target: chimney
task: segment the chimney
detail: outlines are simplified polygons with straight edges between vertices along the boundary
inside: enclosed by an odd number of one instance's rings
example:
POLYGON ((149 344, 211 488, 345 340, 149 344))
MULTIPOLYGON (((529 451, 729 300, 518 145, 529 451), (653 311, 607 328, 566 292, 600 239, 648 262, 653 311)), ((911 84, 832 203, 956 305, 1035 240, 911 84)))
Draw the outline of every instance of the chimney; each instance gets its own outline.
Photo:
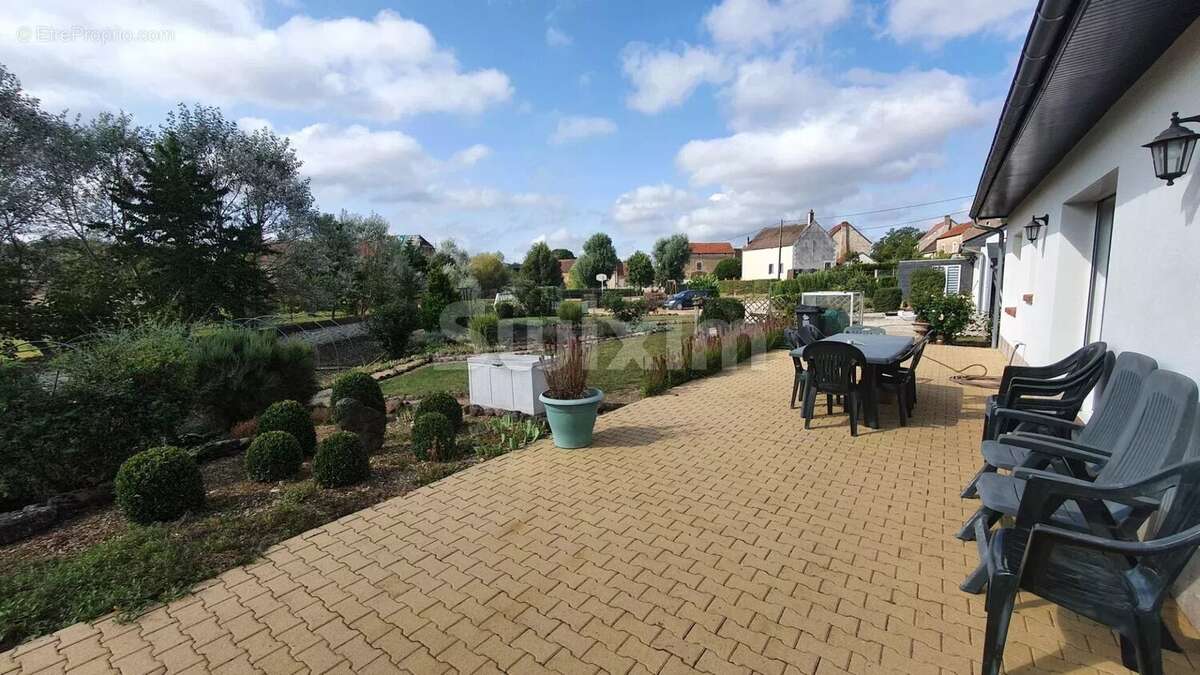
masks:
POLYGON ((815 213, 811 208, 808 212, 807 224, 811 226, 815 221, 815 213))

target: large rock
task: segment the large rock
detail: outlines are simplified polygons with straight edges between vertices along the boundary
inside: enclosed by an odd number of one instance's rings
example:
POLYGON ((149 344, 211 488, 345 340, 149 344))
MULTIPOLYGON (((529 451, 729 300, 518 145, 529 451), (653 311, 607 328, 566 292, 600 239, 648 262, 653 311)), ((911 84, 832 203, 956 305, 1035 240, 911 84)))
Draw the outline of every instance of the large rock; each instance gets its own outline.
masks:
POLYGON ((341 430, 357 434, 368 454, 377 453, 382 447, 386 426, 386 415, 382 412, 365 405, 353 398, 343 398, 336 403, 338 426, 341 430))
POLYGON ((55 506, 47 505, 30 505, 19 511, 0 514, 0 545, 5 545, 22 540, 37 534, 49 528, 58 518, 58 510, 55 506))

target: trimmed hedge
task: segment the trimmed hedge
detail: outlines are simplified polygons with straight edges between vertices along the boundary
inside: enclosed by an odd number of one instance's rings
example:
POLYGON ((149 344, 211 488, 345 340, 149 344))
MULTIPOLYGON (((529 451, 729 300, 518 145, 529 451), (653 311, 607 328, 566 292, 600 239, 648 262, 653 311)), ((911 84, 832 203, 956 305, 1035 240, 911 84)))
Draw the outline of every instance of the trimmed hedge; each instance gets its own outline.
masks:
POLYGON ((435 412, 442 414, 451 422, 452 426, 456 432, 462 428, 463 420, 463 414, 462 407, 454 396, 447 392, 435 392, 421 399, 415 411, 414 418, 419 418, 426 413, 435 412))
POLYGON ((317 446, 312 468, 315 482, 322 487, 336 487, 356 484, 366 479, 370 474, 370 466, 368 456, 357 434, 341 431, 333 434, 321 441, 317 446))
POLYGON ((295 475, 300 470, 304 454, 299 441, 291 434, 285 431, 270 431, 259 434, 251 444, 244 457, 244 464, 248 479, 260 482, 269 482, 281 480, 295 475))
POLYGON ((343 398, 353 398, 364 404, 381 412, 386 412, 386 407, 382 391, 378 383, 367 373, 360 371, 352 371, 339 376, 333 384, 330 402, 333 412, 334 421, 337 422, 336 403, 343 398))
POLYGON ((305 456, 309 456, 314 452, 316 444, 316 435, 314 425, 308 410, 297 401, 287 400, 272 404, 258 419, 257 431, 260 433, 280 431, 289 433, 299 444, 305 456))
POLYGON ((900 287, 890 286, 878 288, 875 292, 873 300, 875 310, 881 312, 892 312, 896 311, 900 308, 902 296, 900 287))
POLYGON ((446 461, 454 457, 455 449, 455 430, 450 420, 444 415, 438 412, 428 412, 417 417, 412 430, 412 443, 413 451, 417 458, 423 461, 446 461))
POLYGON ((188 511, 202 509, 205 503, 205 490, 201 473, 193 458, 179 447, 164 446, 137 453, 123 463, 117 473, 114 485, 116 500, 125 516, 135 522, 144 524, 177 519, 188 511))

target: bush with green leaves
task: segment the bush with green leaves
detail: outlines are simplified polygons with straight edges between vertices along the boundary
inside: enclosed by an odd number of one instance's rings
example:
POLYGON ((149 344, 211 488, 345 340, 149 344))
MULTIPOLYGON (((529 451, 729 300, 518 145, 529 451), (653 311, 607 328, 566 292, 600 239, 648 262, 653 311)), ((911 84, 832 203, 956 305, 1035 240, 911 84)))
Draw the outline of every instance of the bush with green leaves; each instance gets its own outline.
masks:
POLYGON ((627 301, 623 300, 617 308, 613 309, 614 317, 618 320, 628 324, 635 323, 641 320, 648 312, 648 307, 644 298, 639 298, 627 301))
POLYGON ((578 301, 568 300, 560 303, 557 313, 560 320, 574 324, 581 324, 586 313, 583 303, 578 301))
POLYGON ((510 319, 515 316, 516 312, 514 304, 510 302, 502 302, 496 305, 496 314, 499 319, 510 319))
POLYGON ((279 481, 295 475, 299 470, 303 461, 304 453, 298 440, 291 434, 285 431, 268 431, 257 436, 245 453, 244 464, 247 476, 250 480, 265 482, 279 481))
POLYGON ((706 291, 709 298, 720 297, 720 288, 717 277, 712 274, 698 274, 689 278, 686 283, 688 290, 706 291))
POLYGON ((714 270, 714 274, 718 280, 735 280, 740 279, 742 271, 742 261, 737 258, 728 258, 720 260, 714 270))
POLYGON ((468 327, 472 342, 481 347, 495 346, 499 340, 499 317, 494 314, 478 314, 470 318, 468 327))
POLYGON ((734 298, 706 298, 700 316, 700 322, 713 321, 721 321, 732 324, 743 321, 745 317, 745 306, 741 301, 734 298))
POLYGON ((447 392, 436 392, 421 398, 413 417, 418 418, 427 413, 436 412, 445 416, 451 423, 456 432, 462 428, 463 420, 463 414, 462 407, 454 396, 447 392))
POLYGON ((316 437, 314 425, 308 409, 297 401, 288 400, 274 403, 258 417, 258 433, 281 431, 291 434, 298 442, 305 456, 311 455, 315 449, 316 437))
POLYGON ((145 524, 157 521, 175 520, 187 512, 203 508, 205 501, 205 490, 200 470, 192 457, 179 447, 163 446, 139 452, 125 461, 117 472, 114 484, 116 501, 127 518, 135 522, 145 524))
POLYGON ((336 403, 344 398, 352 398, 365 405, 381 412, 386 412, 386 406, 381 388, 378 383, 367 373, 360 371, 351 371, 338 377, 332 385, 330 404, 333 411, 334 421, 337 422, 336 403))
POLYGON ((926 308, 927 315, 931 331, 935 332, 949 344, 969 325, 974 313, 974 304, 970 297, 960 294, 946 294, 933 297, 926 308))
POLYGON ((370 476, 369 458, 363 445, 357 434, 344 431, 339 431, 322 440, 318 445, 313 460, 312 469, 314 481, 322 487, 337 487, 357 484, 370 476))
POLYGON ((400 300, 396 300, 373 308, 367 320, 367 330, 371 338, 378 342, 388 356, 392 358, 401 358, 408 353, 411 335, 422 325, 422 317, 416 303, 400 300))
POLYGON ((944 295, 945 279, 945 273, 937 268, 927 267, 914 270, 911 274, 908 301, 913 309, 922 320, 928 321, 928 313, 935 298, 944 295))
POLYGON ((881 287, 876 290, 873 300, 875 310, 881 312, 895 312, 900 308, 902 295, 900 288, 894 286, 890 287, 881 287))
POLYGON ((876 285, 877 289, 882 288, 898 287, 898 277, 892 275, 878 277, 876 280, 876 285))
POLYGON ((226 428, 236 422, 254 417, 273 402, 284 400, 308 401, 317 390, 313 349, 299 340, 279 339, 275 333, 237 327, 222 327, 194 337, 191 351, 196 371, 199 402, 220 417, 226 428))
POLYGON ((446 416, 438 412, 427 412, 416 417, 411 433, 412 447, 415 456, 421 461, 448 461, 454 457, 456 448, 454 426, 446 416))

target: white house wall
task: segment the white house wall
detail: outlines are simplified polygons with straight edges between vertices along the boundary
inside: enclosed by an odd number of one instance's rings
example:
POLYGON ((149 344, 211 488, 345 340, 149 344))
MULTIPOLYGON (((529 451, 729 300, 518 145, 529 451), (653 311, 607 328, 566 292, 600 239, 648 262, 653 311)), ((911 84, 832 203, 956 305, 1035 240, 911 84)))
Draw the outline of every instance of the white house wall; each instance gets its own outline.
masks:
POLYGON ((787 278, 786 270, 790 267, 792 259, 792 246, 786 246, 781 249, 775 248, 748 250, 744 250, 742 256, 742 274, 741 278, 745 280, 787 278), (781 259, 785 272, 779 275, 769 270, 776 269, 781 259))
MULTIPOLYGON (((1200 382, 1200 294, 1200 178, 1200 161, 1193 161, 1189 173, 1170 187, 1154 176, 1149 151, 1141 146, 1167 127, 1172 110, 1186 116, 1200 113, 1200 21, 1189 28, 1163 56, 1008 217, 1008 241, 1023 248, 1006 252, 1002 307, 1017 307, 1016 318, 1003 314, 999 332, 1005 349, 1024 342, 1018 354, 1025 363, 1041 364, 1057 360, 1083 344, 1096 200, 1115 193, 1115 210, 1101 338, 1115 351, 1135 350, 1157 359, 1161 367, 1179 371, 1200 382), (1050 220, 1035 245, 1024 241, 1022 229, 1034 215, 1049 214, 1050 220), (1024 301, 1025 294, 1032 294, 1032 305, 1024 301)), ((1200 560, 1193 560, 1180 601, 1193 623, 1200 626, 1200 560)))

